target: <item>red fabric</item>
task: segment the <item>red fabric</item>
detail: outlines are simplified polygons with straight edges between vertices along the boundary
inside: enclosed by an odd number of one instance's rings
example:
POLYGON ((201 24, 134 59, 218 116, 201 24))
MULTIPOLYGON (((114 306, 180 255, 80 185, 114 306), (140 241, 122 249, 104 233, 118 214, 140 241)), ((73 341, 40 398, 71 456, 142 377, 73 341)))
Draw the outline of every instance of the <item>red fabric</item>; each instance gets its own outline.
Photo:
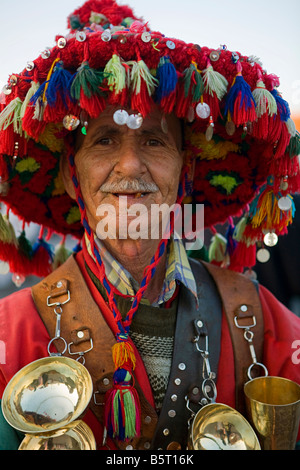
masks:
MULTIPOLYGON (((20 291, 0 301, 0 342, 5 345, 5 364, 1 364, 3 360, 3 353, 0 358, 0 396, 1 398, 5 387, 8 382, 17 371, 29 363, 42 357, 48 356, 47 347, 50 338, 32 300, 30 288, 20 291)), ((268 290, 260 286, 260 296, 264 314, 265 330, 264 363, 268 369, 270 375, 277 375, 288 378, 300 383, 300 365, 293 362, 292 356, 295 351, 292 346, 293 342, 300 340, 300 319, 279 302, 268 290)), ((218 391, 217 401, 235 407, 234 359, 228 326, 223 314, 220 358, 217 387, 218 391)), ((109 309, 89 277, 85 269, 83 256, 81 252, 76 259, 93 297, 100 307, 103 315, 110 327, 114 332, 114 322, 110 320, 109 309)), ((147 399, 153 406, 154 402, 150 385, 142 360, 136 350, 137 365, 136 370, 136 377, 144 392, 147 399)), ((84 419, 93 431, 100 450, 102 445, 103 428, 91 411, 88 411, 84 419)), ((108 447, 113 450, 115 447, 112 441, 108 440, 108 447)))

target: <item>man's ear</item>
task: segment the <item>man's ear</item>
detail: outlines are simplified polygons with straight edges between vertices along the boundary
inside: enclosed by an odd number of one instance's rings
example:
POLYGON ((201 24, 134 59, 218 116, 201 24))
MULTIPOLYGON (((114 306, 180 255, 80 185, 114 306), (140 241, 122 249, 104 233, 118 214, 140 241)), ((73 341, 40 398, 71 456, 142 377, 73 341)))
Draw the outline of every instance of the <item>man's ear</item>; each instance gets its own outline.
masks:
POLYGON ((63 154, 60 159, 60 171, 66 191, 71 198, 75 200, 76 196, 74 187, 71 176, 68 160, 66 154, 63 154))

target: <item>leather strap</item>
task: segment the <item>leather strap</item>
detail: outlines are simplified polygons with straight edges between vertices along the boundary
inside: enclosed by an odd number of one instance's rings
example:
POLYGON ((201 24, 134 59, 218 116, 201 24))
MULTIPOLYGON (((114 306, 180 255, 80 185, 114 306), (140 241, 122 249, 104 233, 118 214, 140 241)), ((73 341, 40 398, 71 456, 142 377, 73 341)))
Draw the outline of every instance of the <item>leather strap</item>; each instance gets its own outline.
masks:
POLYGON ((245 402, 243 390, 244 383, 249 380, 247 376, 247 371, 252 362, 249 345, 244 336, 244 328, 237 328, 237 324, 244 327, 253 325, 253 317, 255 317, 255 326, 251 327, 253 334, 253 344, 256 354, 257 362, 261 363, 263 359, 264 327, 263 314, 257 288, 253 281, 241 274, 225 269, 220 268, 214 265, 207 263, 203 263, 213 278, 217 286, 219 292, 222 299, 224 311, 226 315, 233 346, 235 365, 236 395, 236 409, 242 413, 245 411, 245 402))
POLYGON ((178 309, 171 370, 168 385, 152 445, 152 448, 172 449, 172 447, 178 449, 179 444, 182 449, 186 448, 188 433, 188 421, 191 417, 191 412, 186 405, 186 396, 190 401, 189 407, 196 413, 200 408, 199 402, 204 398, 202 391, 202 382, 203 358, 197 347, 204 350, 208 345, 209 357, 209 362, 216 381, 217 376, 221 341, 222 305, 215 284, 202 264, 194 260, 189 260, 197 285, 198 306, 192 293, 182 285, 180 287, 178 309), (208 338, 209 344, 205 343, 208 338), (198 335, 199 339, 195 340, 198 335))

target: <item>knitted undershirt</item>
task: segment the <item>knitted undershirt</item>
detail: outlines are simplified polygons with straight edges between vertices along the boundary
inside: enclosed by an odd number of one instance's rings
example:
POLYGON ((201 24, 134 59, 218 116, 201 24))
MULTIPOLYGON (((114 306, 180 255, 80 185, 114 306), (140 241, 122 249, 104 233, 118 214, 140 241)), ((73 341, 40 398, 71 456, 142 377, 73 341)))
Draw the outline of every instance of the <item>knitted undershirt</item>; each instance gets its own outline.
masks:
MULTIPOLYGON (((144 363, 152 389, 157 412, 161 409, 168 383, 172 359, 173 351, 174 336, 176 321, 178 298, 177 296, 172 303, 171 308, 155 307, 145 304, 140 304, 138 309, 133 319, 130 329, 130 336, 138 350, 144 363)), ((131 307, 131 300, 117 296, 116 296, 117 307, 124 318, 131 307)), ((88 272, 95 285, 105 299, 107 299, 106 293, 99 281, 87 266, 86 267, 88 272)))

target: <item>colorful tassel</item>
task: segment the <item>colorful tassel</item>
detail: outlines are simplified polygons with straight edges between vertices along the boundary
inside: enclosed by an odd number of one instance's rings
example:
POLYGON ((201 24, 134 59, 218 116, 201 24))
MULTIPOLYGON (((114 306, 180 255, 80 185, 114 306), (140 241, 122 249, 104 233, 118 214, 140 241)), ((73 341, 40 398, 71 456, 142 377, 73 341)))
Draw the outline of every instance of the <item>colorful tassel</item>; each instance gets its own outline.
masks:
POLYGON ((182 87, 177 100, 176 113, 179 117, 186 118, 189 110, 192 105, 200 101, 204 91, 204 86, 203 79, 201 75, 201 72, 198 68, 196 63, 192 62, 188 68, 184 70, 182 78, 183 87, 182 87))
POLYGON ((123 441, 130 440, 140 435, 141 427, 141 414, 139 398, 136 390, 132 384, 132 375, 126 369, 118 369, 114 375, 114 387, 107 392, 105 400, 105 426, 109 437, 123 441))
POLYGON ((109 100, 112 104, 115 103, 124 108, 127 99, 130 76, 128 72, 129 68, 124 62, 122 62, 118 54, 113 54, 112 57, 106 65, 103 73, 107 76, 107 85, 112 94, 109 100))
POLYGON ((130 364, 130 367, 134 370, 136 362, 136 361, 133 348, 130 342, 125 339, 123 340, 118 342, 113 346, 112 351, 112 355, 116 370, 117 369, 122 367, 126 364, 130 364))
POLYGON ((21 136, 23 132, 22 127, 21 115, 22 103, 21 98, 17 97, 9 103, 0 115, 0 130, 5 130, 11 125, 13 125, 13 129, 15 133, 21 136))
POLYGON ((50 244, 44 241, 41 235, 36 242, 33 247, 32 268, 32 274, 33 274, 39 277, 45 277, 52 272, 53 254, 53 250, 50 244))
POLYGON ((218 233, 215 233, 211 240, 211 243, 208 250, 208 255, 209 261, 215 264, 219 264, 224 262, 226 255, 227 242, 226 238, 222 235, 218 233))
POLYGON ((172 110, 175 104, 176 96, 176 88, 178 81, 177 71, 167 55, 166 56, 161 58, 158 66, 157 73, 157 78, 159 83, 156 91, 155 98, 162 108, 166 113, 171 113, 172 110))
POLYGON ((105 403, 105 425, 109 436, 124 441, 139 436, 141 424, 140 413, 140 404, 138 395, 133 383, 132 371, 134 370, 136 364, 136 360, 133 347, 126 336, 118 335, 118 342, 112 347, 112 355, 115 366, 114 381, 114 385, 112 389, 107 392, 105 403))
POLYGON ((69 94, 69 84, 72 79, 72 74, 68 71, 64 69, 62 61, 57 59, 54 66, 53 71, 50 76, 46 83, 44 91, 44 97, 43 101, 47 101, 44 117, 47 121, 56 121, 59 117, 59 116, 63 118, 66 113, 70 113, 71 105, 71 98, 69 94))
POLYGON ((211 115, 214 121, 221 115, 220 110, 220 103, 227 91, 228 83, 227 79, 223 75, 218 72, 214 70, 209 60, 206 68, 203 72, 204 91, 204 95, 203 99, 209 106, 211 111, 211 115))
POLYGON ((253 91, 253 97, 256 103, 256 112, 258 120, 253 123, 252 130, 252 135, 259 139, 263 139, 267 140, 269 136, 269 123, 271 117, 277 114, 277 104, 275 99, 273 95, 267 90, 263 81, 259 80, 256 87, 253 91))
POLYGON ((280 116, 280 119, 285 122, 287 121, 291 114, 290 110, 289 105, 281 96, 278 91, 275 88, 270 92, 274 98, 276 102, 278 112, 280 116))
POLYGON ((92 118, 96 118, 106 108, 105 93, 101 86, 103 86, 104 79, 106 78, 106 74, 104 72, 96 70, 90 68, 88 63, 84 62, 80 67, 71 82, 70 91, 71 98, 77 101, 82 109, 84 109, 92 118))
POLYGON ((257 117, 255 109, 256 105, 249 85, 244 79, 242 75, 242 67, 239 61, 237 65, 238 72, 234 80, 230 90, 226 98, 225 109, 225 114, 230 117, 233 122, 236 126, 244 125, 248 122, 252 122, 256 120, 257 117))
POLYGON ((63 240, 56 248, 54 254, 53 266, 53 270, 58 268, 60 266, 65 263, 72 253, 71 251, 66 248, 65 244, 65 240, 63 238, 63 240))
POLYGON ((131 101, 131 105, 132 109, 137 111, 144 117, 150 112, 153 102, 151 97, 154 93, 155 89, 158 85, 158 81, 150 72, 147 66, 143 60, 139 59, 137 62, 133 62, 132 66, 131 75, 132 96, 131 101))

